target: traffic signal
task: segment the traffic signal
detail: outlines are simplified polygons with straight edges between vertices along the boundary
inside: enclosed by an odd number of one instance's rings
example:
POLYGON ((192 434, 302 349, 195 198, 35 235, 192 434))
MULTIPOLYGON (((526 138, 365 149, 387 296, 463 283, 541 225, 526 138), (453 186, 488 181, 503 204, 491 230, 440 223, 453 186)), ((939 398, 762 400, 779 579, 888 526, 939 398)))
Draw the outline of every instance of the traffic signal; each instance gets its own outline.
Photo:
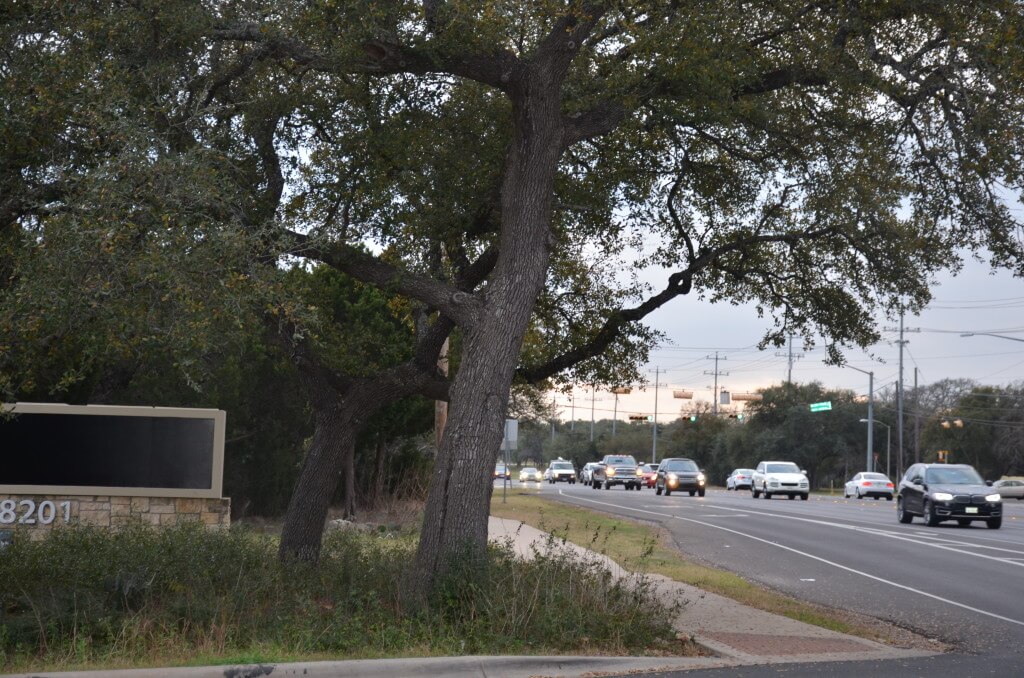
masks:
POLYGON ((647 421, 647 416, 643 415, 629 415, 629 420, 632 421, 647 421))

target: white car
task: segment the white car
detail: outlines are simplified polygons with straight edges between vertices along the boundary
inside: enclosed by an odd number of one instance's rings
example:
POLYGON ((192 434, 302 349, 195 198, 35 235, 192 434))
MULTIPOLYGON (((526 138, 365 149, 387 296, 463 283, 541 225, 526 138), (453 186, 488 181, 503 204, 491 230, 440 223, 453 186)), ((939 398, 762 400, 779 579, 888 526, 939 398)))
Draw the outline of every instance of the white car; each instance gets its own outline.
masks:
POLYGON ((809 482, 805 471, 793 462, 779 461, 762 461, 757 465, 751 483, 752 496, 756 499, 763 494, 765 499, 771 499, 773 495, 784 494, 794 500, 797 496, 806 501, 809 497, 809 482))
POLYGON ((542 474, 536 467, 525 467, 519 471, 519 482, 526 482, 533 481, 540 482, 542 479, 542 474))
POLYGON ((579 478, 580 482, 587 485, 590 485, 592 481, 592 477, 593 469, 599 464, 596 462, 588 462, 583 467, 580 473, 579 478))
POLYGON ((860 472, 844 485, 844 498, 855 497, 859 499, 863 497, 872 497, 876 500, 884 496, 889 501, 893 501, 894 491, 894 484, 885 474, 869 472, 860 472))
POLYGON ((552 484, 560 481, 564 481, 574 485, 576 481, 576 472, 573 463, 560 458, 551 462, 545 471, 543 476, 544 480, 552 484))
POLYGON ((750 489, 753 475, 754 469, 739 468, 732 471, 726 482, 726 490, 738 490, 741 488, 750 489))

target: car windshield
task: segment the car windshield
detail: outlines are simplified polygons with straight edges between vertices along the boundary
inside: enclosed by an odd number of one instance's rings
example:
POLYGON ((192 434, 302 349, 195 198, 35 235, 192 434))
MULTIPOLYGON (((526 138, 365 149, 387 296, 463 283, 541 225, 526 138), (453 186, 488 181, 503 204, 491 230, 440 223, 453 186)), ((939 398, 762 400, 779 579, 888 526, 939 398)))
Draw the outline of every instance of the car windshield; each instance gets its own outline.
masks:
POLYGON ((877 473, 865 473, 861 476, 867 480, 888 480, 887 476, 883 474, 877 473))
POLYGON ((522 472, 527 473, 536 473, 537 469, 534 467, 525 467, 522 471, 522 472))
POLYGON ((750 475, 754 473, 754 470, 750 469, 736 469, 738 470, 734 471, 734 475, 750 475))
POLYGON ((669 471, 697 471, 698 468, 694 461, 674 461, 666 463, 664 470, 669 471))
POLYGON ((612 456, 607 458, 606 463, 619 465, 620 464, 626 464, 636 466, 636 460, 631 456, 612 456))
POLYGON ((800 473, 800 470, 796 464, 792 463, 775 463, 766 465, 766 473, 800 473))
POLYGON ((647 464, 642 468, 646 472, 653 472, 657 471, 659 465, 655 464, 647 464))
POLYGON ((554 462, 549 465, 553 469, 572 469, 573 467, 571 462, 554 462))
POLYGON ((930 484, 946 484, 950 485, 967 484, 982 485, 983 481, 976 471, 970 467, 952 467, 948 468, 930 468, 926 470, 925 481, 930 484))

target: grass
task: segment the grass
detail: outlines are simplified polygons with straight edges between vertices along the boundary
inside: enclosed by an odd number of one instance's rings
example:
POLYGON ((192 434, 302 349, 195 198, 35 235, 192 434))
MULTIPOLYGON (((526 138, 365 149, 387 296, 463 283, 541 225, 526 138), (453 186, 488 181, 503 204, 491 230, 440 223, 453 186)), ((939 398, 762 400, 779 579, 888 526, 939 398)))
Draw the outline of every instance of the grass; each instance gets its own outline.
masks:
POLYGON ((531 491, 518 490, 509 493, 505 504, 496 493, 491 505, 491 515, 517 520, 577 544, 603 553, 627 570, 658 574, 732 599, 755 608, 832 630, 881 642, 888 641, 876 628, 850 621, 850 616, 794 599, 750 582, 733 573, 705 566, 688 559, 671 545, 668 533, 662 528, 546 499, 531 491))
POLYGON ((455 559, 431 597, 412 606, 402 588, 416 549, 416 531, 333 531, 326 536, 319 564, 281 564, 276 557, 278 539, 271 526, 214 531, 190 523, 161 530, 138 524, 114 533, 86 526, 65 526, 34 542, 18 534, 0 556, 0 673, 336 659, 481 654, 614 654, 683 652, 671 626, 675 609, 654 596, 642 579, 615 580, 607 570, 562 548, 525 562, 515 557, 510 547, 495 544, 482 559, 455 559))

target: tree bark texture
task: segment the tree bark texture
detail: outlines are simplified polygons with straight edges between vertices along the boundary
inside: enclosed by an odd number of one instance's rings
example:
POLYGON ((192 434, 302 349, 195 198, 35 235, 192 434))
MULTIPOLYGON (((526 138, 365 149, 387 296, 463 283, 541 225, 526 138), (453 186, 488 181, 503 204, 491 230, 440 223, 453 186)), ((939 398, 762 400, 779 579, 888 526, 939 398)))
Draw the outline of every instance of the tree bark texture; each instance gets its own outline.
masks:
POLYGON ((493 468, 500 447, 510 388, 522 341, 537 298, 544 286, 550 251, 549 243, 554 177, 563 146, 563 132, 556 86, 514 101, 515 133, 508 155, 502 190, 502 222, 499 259, 484 298, 484 306, 476 323, 466 331, 460 368, 452 386, 449 416, 432 475, 414 573, 414 593, 429 592, 454 559, 483 557, 486 553, 489 503, 493 487, 493 468))
POLYGON ((279 553, 282 560, 293 560, 316 561, 320 553, 322 535, 331 498, 337 487, 345 454, 354 447, 358 430, 339 401, 333 406, 321 407, 314 406, 315 418, 314 434, 297 483, 290 500, 283 527, 279 553))

